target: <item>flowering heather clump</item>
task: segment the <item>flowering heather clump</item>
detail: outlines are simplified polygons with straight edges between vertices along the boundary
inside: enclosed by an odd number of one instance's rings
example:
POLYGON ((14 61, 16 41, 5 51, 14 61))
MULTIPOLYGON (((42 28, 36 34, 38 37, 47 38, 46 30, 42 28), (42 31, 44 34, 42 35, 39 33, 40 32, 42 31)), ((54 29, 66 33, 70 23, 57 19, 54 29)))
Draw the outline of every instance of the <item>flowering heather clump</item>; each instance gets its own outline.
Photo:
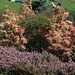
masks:
POLYGON ((1 73, 5 72, 6 74, 10 71, 13 70, 18 71, 16 72, 20 74, 21 71, 23 75, 24 74, 27 72, 32 74, 33 75, 44 75, 42 74, 49 75, 53 75, 51 74, 55 75, 59 73, 63 74, 64 75, 73 75, 75 71, 75 63, 73 62, 72 61, 67 63, 68 62, 65 63, 61 62, 57 57, 51 54, 48 54, 48 52, 44 52, 41 54, 42 53, 32 52, 21 52, 17 50, 13 47, 4 47, 4 49, 1 45, 0 48, 0 71, 1 73))

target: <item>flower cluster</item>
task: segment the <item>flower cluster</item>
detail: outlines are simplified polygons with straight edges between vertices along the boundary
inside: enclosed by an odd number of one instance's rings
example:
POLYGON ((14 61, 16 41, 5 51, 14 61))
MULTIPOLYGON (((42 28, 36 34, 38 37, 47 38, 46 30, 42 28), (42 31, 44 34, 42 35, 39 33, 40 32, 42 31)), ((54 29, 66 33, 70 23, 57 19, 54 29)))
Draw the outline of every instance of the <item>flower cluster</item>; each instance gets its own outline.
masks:
POLYGON ((51 20, 49 17, 50 22, 49 27, 46 27, 46 31, 40 30, 38 31, 45 34, 44 36, 46 37, 46 41, 47 39, 49 43, 48 50, 48 51, 53 53, 60 57, 63 57, 61 58, 66 60, 67 56, 70 60, 72 58, 69 58, 73 56, 75 52, 74 53, 75 47, 75 39, 74 41, 75 37, 75 27, 72 26, 72 22, 68 20, 65 20, 65 19, 68 15, 70 13, 62 12, 65 10, 60 10, 63 8, 59 7, 55 7, 53 10, 55 11, 53 12, 56 12, 53 16, 53 17, 51 20), (60 11, 58 12, 56 11, 60 11))
MULTIPOLYGON (((22 28, 22 27, 18 25, 18 21, 19 23, 21 19, 25 19, 23 16, 23 15, 16 14, 18 13, 14 10, 10 11, 12 12, 7 11, 9 12, 6 11, 6 14, 3 14, 4 20, 3 24, 3 28, 0 29, 0 35, 2 35, 0 38, 0 44, 3 46, 13 46, 13 45, 20 49, 20 48, 25 49, 27 48, 23 45, 28 42, 27 41, 25 37, 24 38, 23 34, 25 30, 25 27, 22 28)), ((7 6, 6 5, 6 7, 7 7, 7 6)))
POLYGON ((4 47, 4 49, 1 45, 0 48, 0 71, 1 73, 4 72, 8 73, 9 71, 14 70, 17 72, 17 75, 22 74, 19 72, 26 73, 26 71, 29 73, 31 73, 35 75, 44 75, 42 74, 48 75, 52 74, 55 75, 59 73, 63 74, 64 75, 73 75, 75 72, 75 63, 72 61, 70 61, 67 63, 68 62, 64 63, 62 62, 58 59, 59 58, 55 56, 50 53, 46 52, 41 53, 43 54, 36 52, 21 52, 17 50, 13 47, 4 47), (15 70, 18 69, 18 71, 15 70))
POLYGON ((13 10, 9 12, 9 8, 8 10, 7 5, 5 11, 7 13, 3 14, 3 15, 5 19, 4 18, 5 23, 7 21, 15 23, 13 24, 18 24, 18 22, 22 21, 20 20, 25 20, 25 15, 18 14, 16 11, 17 10, 13 10))
POLYGON ((63 7, 57 6, 53 8, 54 14, 63 14, 65 11, 65 9, 61 8, 63 7))
POLYGON ((14 45, 15 46, 19 46, 19 48, 24 48, 25 50, 26 46, 25 48, 24 43, 27 43, 27 41, 25 37, 23 35, 25 28, 24 27, 22 28, 19 26, 12 24, 7 24, 3 27, 5 28, 1 30, 1 34, 4 35, 0 37, 2 38, 0 42, 2 46, 10 46, 14 45))
MULTIPOLYGON (((22 47, 24 43, 27 43, 27 41, 25 37, 23 35, 25 28, 26 27, 21 28, 21 27, 11 23, 9 24, 5 24, 3 29, 1 30, 1 34, 4 35, 0 37, 2 38, 0 42, 1 42, 1 45, 6 46, 4 45, 10 46, 15 45, 16 47, 16 45, 20 47, 19 45, 23 44, 22 45, 22 47)), ((24 46, 24 48, 25 48, 25 47, 24 46)))
POLYGON ((54 14, 52 19, 50 19, 54 22, 58 22, 59 23, 64 20, 65 20, 69 13, 70 12, 66 12, 64 11, 66 10, 61 7, 58 6, 53 8, 54 14))
POLYGON ((23 4, 22 5, 20 8, 21 14, 24 15, 35 15, 34 11, 31 10, 27 5, 23 4))
POLYGON ((25 0, 25 3, 29 5, 32 3, 32 0, 25 0))

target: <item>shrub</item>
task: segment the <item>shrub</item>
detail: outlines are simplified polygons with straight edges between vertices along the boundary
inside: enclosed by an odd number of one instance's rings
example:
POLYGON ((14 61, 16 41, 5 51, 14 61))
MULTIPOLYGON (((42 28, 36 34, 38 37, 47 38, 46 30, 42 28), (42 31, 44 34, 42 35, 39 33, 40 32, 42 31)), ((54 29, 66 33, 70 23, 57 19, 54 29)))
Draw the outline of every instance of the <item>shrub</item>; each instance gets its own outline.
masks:
POLYGON ((44 75, 42 74, 49 75, 53 75, 51 74, 55 75, 59 75, 59 73, 62 75, 73 75, 75 72, 75 63, 71 61, 67 63, 68 62, 64 63, 62 62, 58 59, 59 58, 55 56, 50 53, 46 52, 44 52, 41 54, 42 53, 32 52, 21 52, 18 50, 17 50, 13 47, 4 47, 4 49, 1 45, 0 47, 0 73, 5 73, 7 75, 7 74, 10 75, 15 75, 14 73, 18 74, 17 75, 21 74, 19 75, 25 75, 27 73, 31 75, 44 75))
MULTIPOLYGON (((51 18, 52 18, 52 17, 54 14, 53 10, 51 9, 48 10, 47 8, 45 11, 41 11, 39 14, 46 17, 51 18)), ((36 13, 36 15, 37 15, 37 14, 36 13)))
POLYGON ((30 18, 29 16, 30 19, 27 18, 27 19, 23 25, 24 26, 26 27, 26 33, 25 31, 26 36, 28 39, 28 43, 27 48, 29 48, 31 50, 36 50, 42 52, 43 49, 44 51, 47 47, 48 45, 48 49, 47 50, 52 53, 58 56, 59 56, 60 59, 67 61, 67 59, 72 59, 72 56, 74 56, 75 50, 75 39, 74 41, 75 33, 75 27, 72 26, 72 22, 68 20, 66 20, 67 16, 68 16, 69 12, 65 12, 65 10, 61 7, 56 7, 52 10, 54 11, 54 15, 52 15, 52 18, 50 18, 43 16, 39 16, 37 15, 30 18))
POLYGON ((28 6, 29 5, 32 3, 32 0, 25 0, 25 2, 28 6))
POLYGON ((75 39, 74 41, 75 35, 75 27, 72 26, 72 22, 68 20, 65 20, 69 13, 64 11, 65 10, 60 7, 56 7, 52 10, 54 10, 54 14, 52 19, 50 19, 51 23, 50 22, 48 29, 47 27, 48 31, 47 34, 45 34, 46 39, 49 41, 50 45, 48 47, 48 51, 52 53, 57 55, 58 56, 60 57, 58 58, 62 58, 60 59, 65 60, 69 58, 70 60, 71 58, 70 57, 74 56, 75 50, 75 39))
MULTIPOLYGON (((15 47, 21 49, 25 49, 27 48, 23 45, 26 43, 27 43, 27 41, 25 37, 23 35, 25 28, 25 27, 22 28, 16 24, 22 19, 24 19, 23 16, 24 15, 21 15, 17 14, 15 10, 12 10, 10 13, 9 10, 6 9, 5 11, 7 12, 4 14, 3 15, 4 19, 3 17, 4 21, 3 23, 2 21, 3 26, 4 27, 0 29, 0 35, 2 35, 0 38, 0 45, 5 46, 14 46, 12 45, 17 46, 15 47)), ((6 6, 6 8, 7 8, 7 7, 6 6)))
POLYGON ((29 16, 29 18, 25 18, 27 19, 20 25, 24 25, 22 26, 26 27, 26 31, 25 34, 28 40, 27 48, 29 48, 31 50, 36 50, 42 52, 43 49, 44 51, 47 47, 48 45, 48 49, 47 50, 52 53, 60 57, 60 59, 68 61, 66 60, 68 59, 72 59, 72 56, 74 56, 75 50, 75 39, 74 41, 75 33, 75 27, 72 26, 72 22, 68 20, 66 20, 67 16, 68 16, 69 12, 65 12, 65 10, 61 7, 56 7, 52 10, 55 12, 51 15, 52 17, 53 18, 48 18, 46 15, 46 17, 43 15, 44 16, 40 15, 42 16, 37 15, 32 17, 33 16, 29 16))
POLYGON ((20 8, 20 14, 25 15, 33 15, 34 16, 35 15, 34 11, 31 10, 27 5, 23 4, 22 5, 20 8))
POLYGON ((26 37, 28 42, 27 41, 27 46, 26 47, 30 49, 28 50, 36 50, 41 52, 43 49, 41 48, 45 48, 46 50, 46 47, 42 45, 45 45, 47 41, 46 42, 45 37, 41 36, 41 30, 45 30, 45 28, 49 25, 49 21, 47 17, 41 15, 37 15, 35 16, 31 16, 30 18, 30 16, 26 18, 24 22, 26 23, 22 23, 21 26, 25 27, 26 29, 25 33, 24 33, 26 37), (39 31, 39 32, 38 33, 38 31, 39 31))
POLYGON ((35 11, 39 10, 37 11, 41 12, 43 10, 47 9, 49 7, 48 0, 33 0, 32 3, 32 9, 35 11))
POLYGON ((66 18, 69 20, 73 22, 73 26, 75 27, 75 15, 71 15, 73 14, 71 12, 70 15, 66 18))

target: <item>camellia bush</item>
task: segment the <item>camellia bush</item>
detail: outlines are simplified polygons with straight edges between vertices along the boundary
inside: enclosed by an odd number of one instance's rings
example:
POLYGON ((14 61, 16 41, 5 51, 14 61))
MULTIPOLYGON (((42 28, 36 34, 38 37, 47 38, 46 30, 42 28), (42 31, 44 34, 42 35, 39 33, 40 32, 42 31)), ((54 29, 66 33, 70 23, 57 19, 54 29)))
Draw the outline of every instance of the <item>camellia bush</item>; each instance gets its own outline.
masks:
POLYGON ((65 10, 61 7, 57 7, 59 6, 55 7, 54 6, 53 12, 54 10, 54 14, 52 18, 50 19, 49 17, 50 22, 49 27, 46 27, 47 30, 45 32, 47 33, 44 35, 46 38, 47 41, 48 39, 49 45, 47 51, 48 51, 58 56, 59 56, 59 58, 63 60, 70 59, 71 60, 73 55, 74 57, 75 55, 75 27, 72 26, 72 22, 68 20, 65 20, 69 13, 70 12, 65 12, 65 10))
POLYGON ((4 18, 3 17, 4 21, 1 23, 3 24, 1 29, 0 30, 0 36, 1 34, 0 40, 0 44, 3 46, 15 46, 17 48, 22 49, 20 50, 25 49, 27 48, 23 45, 26 43, 27 43, 27 39, 23 36, 24 30, 25 32, 25 27, 21 28, 21 26, 17 25, 18 23, 21 19, 26 19, 22 17, 26 15, 22 15, 16 14, 18 13, 14 10, 13 9, 10 13, 8 9, 7 10, 7 5, 6 7, 5 13, 6 12, 5 14, 2 14, 4 18))

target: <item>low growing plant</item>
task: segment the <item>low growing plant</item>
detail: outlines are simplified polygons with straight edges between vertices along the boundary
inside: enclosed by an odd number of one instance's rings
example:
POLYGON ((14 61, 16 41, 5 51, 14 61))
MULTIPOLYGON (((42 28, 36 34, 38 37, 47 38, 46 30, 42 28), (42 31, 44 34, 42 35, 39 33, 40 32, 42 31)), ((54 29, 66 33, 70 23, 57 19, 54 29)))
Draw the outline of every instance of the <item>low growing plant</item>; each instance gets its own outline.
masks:
POLYGON ((56 75, 61 75, 59 74, 64 75, 74 75, 75 73, 75 63, 72 61, 66 62, 64 63, 60 61, 58 57, 55 56, 50 53, 46 52, 41 53, 43 54, 36 52, 21 52, 18 50, 17 50, 13 47, 4 47, 0 46, 0 73, 2 73, 6 75, 13 75, 11 74, 16 75, 14 74, 20 75, 18 74, 23 75, 27 74, 34 75, 44 75, 42 74, 49 75, 53 75, 51 74, 56 75))

